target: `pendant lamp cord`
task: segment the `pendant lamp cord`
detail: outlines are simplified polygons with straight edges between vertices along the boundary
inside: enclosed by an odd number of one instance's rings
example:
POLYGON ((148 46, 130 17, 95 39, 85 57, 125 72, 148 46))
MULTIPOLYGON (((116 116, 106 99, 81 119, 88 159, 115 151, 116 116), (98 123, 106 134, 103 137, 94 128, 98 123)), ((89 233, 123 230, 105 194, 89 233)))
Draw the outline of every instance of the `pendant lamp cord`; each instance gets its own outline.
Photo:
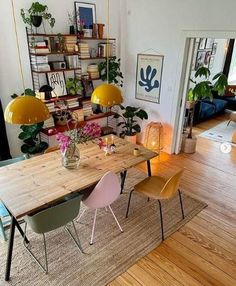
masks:
POLYGON ((110 0, 107 0, 107 46, 106 50, 107 56, 107 82, 109 85, 109 51, 110 47, 109 45, 110 29, 110 21, 109 17, 110 5, 110 0))
POLYGON ((15 10, 13 0, 11 0, 12 10, 14 23, 14 27, 16 39, 17 46, 18 60, 20 71, 22 82, 23 87, 23 91, 25 91, 25 84, 23 72, 22 62, 20 53, 20 49, 19 45, 17 29, 15 13, 15 10))

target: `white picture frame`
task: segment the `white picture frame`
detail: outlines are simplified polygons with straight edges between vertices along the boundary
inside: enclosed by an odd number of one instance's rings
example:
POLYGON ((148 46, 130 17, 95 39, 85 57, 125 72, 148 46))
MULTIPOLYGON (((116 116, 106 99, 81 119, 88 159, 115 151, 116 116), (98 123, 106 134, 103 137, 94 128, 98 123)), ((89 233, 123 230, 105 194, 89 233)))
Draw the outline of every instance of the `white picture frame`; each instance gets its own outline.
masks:
POLYGON ((138 54, 137 57, 136 80, 136 85, 135 98, 141 100, 152 102, 159 104, 160 102, 161 83, 162 79, 162 75, 164 56, 160 55, 146 54, 138 54))
MULTIPOLYGON (((96 24, 96 5, 93 3, 79 2, 75 1, 77 2, 74 2, 75 7, 76 23, 77 27, 77 31, 81 30, 80 23, 81 25, 81 21, 83 21, 85 26, 86 26, 85 29, 89 29, 92 30, 93 28, 93 24, 96 24)), ((84 28, 83 26, 82 28, 84 28)))
POLYGON ((52 97, 58 97, 67 95, 67 91, 66 89, 64 73, 63 71, 50 71, 52 72, 47 72, 48 84, 53 88, 52 97))

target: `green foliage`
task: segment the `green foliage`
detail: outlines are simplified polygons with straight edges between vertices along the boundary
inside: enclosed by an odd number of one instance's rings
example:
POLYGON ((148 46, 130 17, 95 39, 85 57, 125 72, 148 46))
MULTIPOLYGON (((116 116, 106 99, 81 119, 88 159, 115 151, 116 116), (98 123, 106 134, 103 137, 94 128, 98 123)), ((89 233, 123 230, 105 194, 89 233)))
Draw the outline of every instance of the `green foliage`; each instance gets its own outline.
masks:
POLYGON ((125 135, 130 136, 134 135, 137 133, 141 132, 141 128, 140 126, 135 119, 136 118, 138 118, 142 120, 147 119, 148 119, 148 114, 142 109, 137 107, 133 107, 129 106, 125 107, 122 105, 120 105, 120 107, 122 111, 122 115, 118 114, 116 114, 115 113, 114 118, 120 118, 123 120, 117 124, 119 125, 117 126, 121 126, 123 130, 120 135, 123 136, 125 135))
POLYGON ((68 78, 66 81, 66 88, 67 90, 71 95, 75 95, 82 90, 82 86, 81 85, 80 80, 79 80, 75 78, 68 78))
POLYGON ((40 123, 31 125, 21 125, 20 127, 22 131, 19 135, 18 138, 22 140, 24 143, 21 147, 21 151, 26 154, 33 154, 40 153, 47 149, 48 148, 48 144, 45 142, 40 141, 40 140, 38 137, 38 135, 41 130, 43 126, 43 122, 40 123))
MULTIPOLYGON (((36 96, 35 90, 34 92, 32 89, 28 88, 26 89, 25 89, 24 93, 20 94, 22 95, 35 96, 36 96)), ((12 97, 13 99, 19 96, 18 94, 14 93, 15 94, 11 95, 11 99, 12 97)))
POLYGON ((47 5, 43 5, 38 2, 33 2, 31 6, 28 10, 22 8, 21 11, 21 16, 23 20, 24 23, 29 25, 32 26, 32 16, 40 16, 48 22, 51 28, 53 28, 55 24, 55 18, 53 18, 51 13, 48 13, 48 7, 47 5))
MULTIPOLYGON (((120 70, 120 59, 117 59, 116 57, 113 57, 109 58, 109 66, 108 81, 109 83, 113 83, 117 85, 123 86, 123 75, 121 71, 120 70), (119 82, 119 78, 120 80, 120 85, 119 82)), ((106 81, 107 79, 107 60, 104 62, 102 62, 98 65, 100 77, 103 81, 106 81)))
POLYGON ((219 73, 213 77, 212 81, 214 82, 209 81, 210 71, 207 67, 200 67, 196 72, 194 76, 195 79, 191 79, 189 80, 195 84, 194 88, 189 89, 188 94, 188 100, 191 101, 196 101, 204 99, 208 99, 212 100, 213 98, 212 91, 216 91, 219 95, 223 95, 226 87, 228 84, 227 78, 223 73, 219 73), (204 80, 197 82, 196 79, 204 76, 204 80))

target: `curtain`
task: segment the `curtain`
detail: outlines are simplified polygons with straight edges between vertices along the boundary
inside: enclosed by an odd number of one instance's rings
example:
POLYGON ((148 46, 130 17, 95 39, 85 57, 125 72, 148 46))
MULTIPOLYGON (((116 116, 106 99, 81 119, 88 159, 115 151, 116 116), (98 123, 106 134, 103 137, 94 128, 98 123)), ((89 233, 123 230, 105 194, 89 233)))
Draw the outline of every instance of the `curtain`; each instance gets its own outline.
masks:
POLYGON ((3 111, 1 101, 0 99, 0 160, 5 160, 10 159, 12 158, 10 152, 8 141, 7 137, 5 124, 3 111))

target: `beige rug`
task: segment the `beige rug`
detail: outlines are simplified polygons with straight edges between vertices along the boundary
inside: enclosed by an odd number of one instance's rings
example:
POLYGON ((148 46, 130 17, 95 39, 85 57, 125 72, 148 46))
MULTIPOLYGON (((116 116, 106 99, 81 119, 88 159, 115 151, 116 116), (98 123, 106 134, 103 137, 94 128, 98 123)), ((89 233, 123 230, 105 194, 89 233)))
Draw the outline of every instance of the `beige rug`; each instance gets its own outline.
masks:
MULTIPOLYGON (((47 239, 49 263, 49 274, 45 275, 31 258, 22 246, 22 240, 17 231, 17 236, 15 240, 11 277, 11 283, 4 282, 5 261, 7 249, 7 244, 0 243, 0 285, 15 285, 32 286, 36 285, 45 286, 63 286, 67 285, 80 286, 93 286, 105 285, 119 275, 125 271, 139 259, 147 254, 161 243, 160 232, 160 228, 159 209, 156 201, 147 202, 147 199, 136 194, 133 194, 130 211, 129 218, 125 220, 125 215, 129 191, 133 185, 144 178, 145 174, 135 169, 133 169, 128 172, 126 183, 126 191, 113 205, 113 209, 119 221, 123 228, 124 234, 120 232, 111 215, 103 210, 98 211, 94 246, 90 246, 89 241, 92 225, 94 211, 87 211, 82 219, 80 223, 76 223, 82 246, 86 254, 81 254, 77 249, 66 232, 62 228, 47 234, 47 239)), ((184 221, 181 221, 181 212, 178 197, 176 197, 172 200, 163 204, 163 210, 165 234, 166 237, 178 229, 204 208, 207 205, 185 195, 183 195, 183 201, 186 217, 184 221)), ((42 260, 43 256, 42 241, 42 236, 33 233, 29 231, 28 236, 33 245, 33 249, 42 260)))
POLYGON ((198 136, 222 143, 227 142, 231 144, 232 146, 236 147, 236 144, 234 144, 231 142, 232 138, 234 132, 236 132, 236 123, 232 121, 231 121, 229 125, 228 124, 229 121, 227 120, 206 131, 199 134, 198 136))

